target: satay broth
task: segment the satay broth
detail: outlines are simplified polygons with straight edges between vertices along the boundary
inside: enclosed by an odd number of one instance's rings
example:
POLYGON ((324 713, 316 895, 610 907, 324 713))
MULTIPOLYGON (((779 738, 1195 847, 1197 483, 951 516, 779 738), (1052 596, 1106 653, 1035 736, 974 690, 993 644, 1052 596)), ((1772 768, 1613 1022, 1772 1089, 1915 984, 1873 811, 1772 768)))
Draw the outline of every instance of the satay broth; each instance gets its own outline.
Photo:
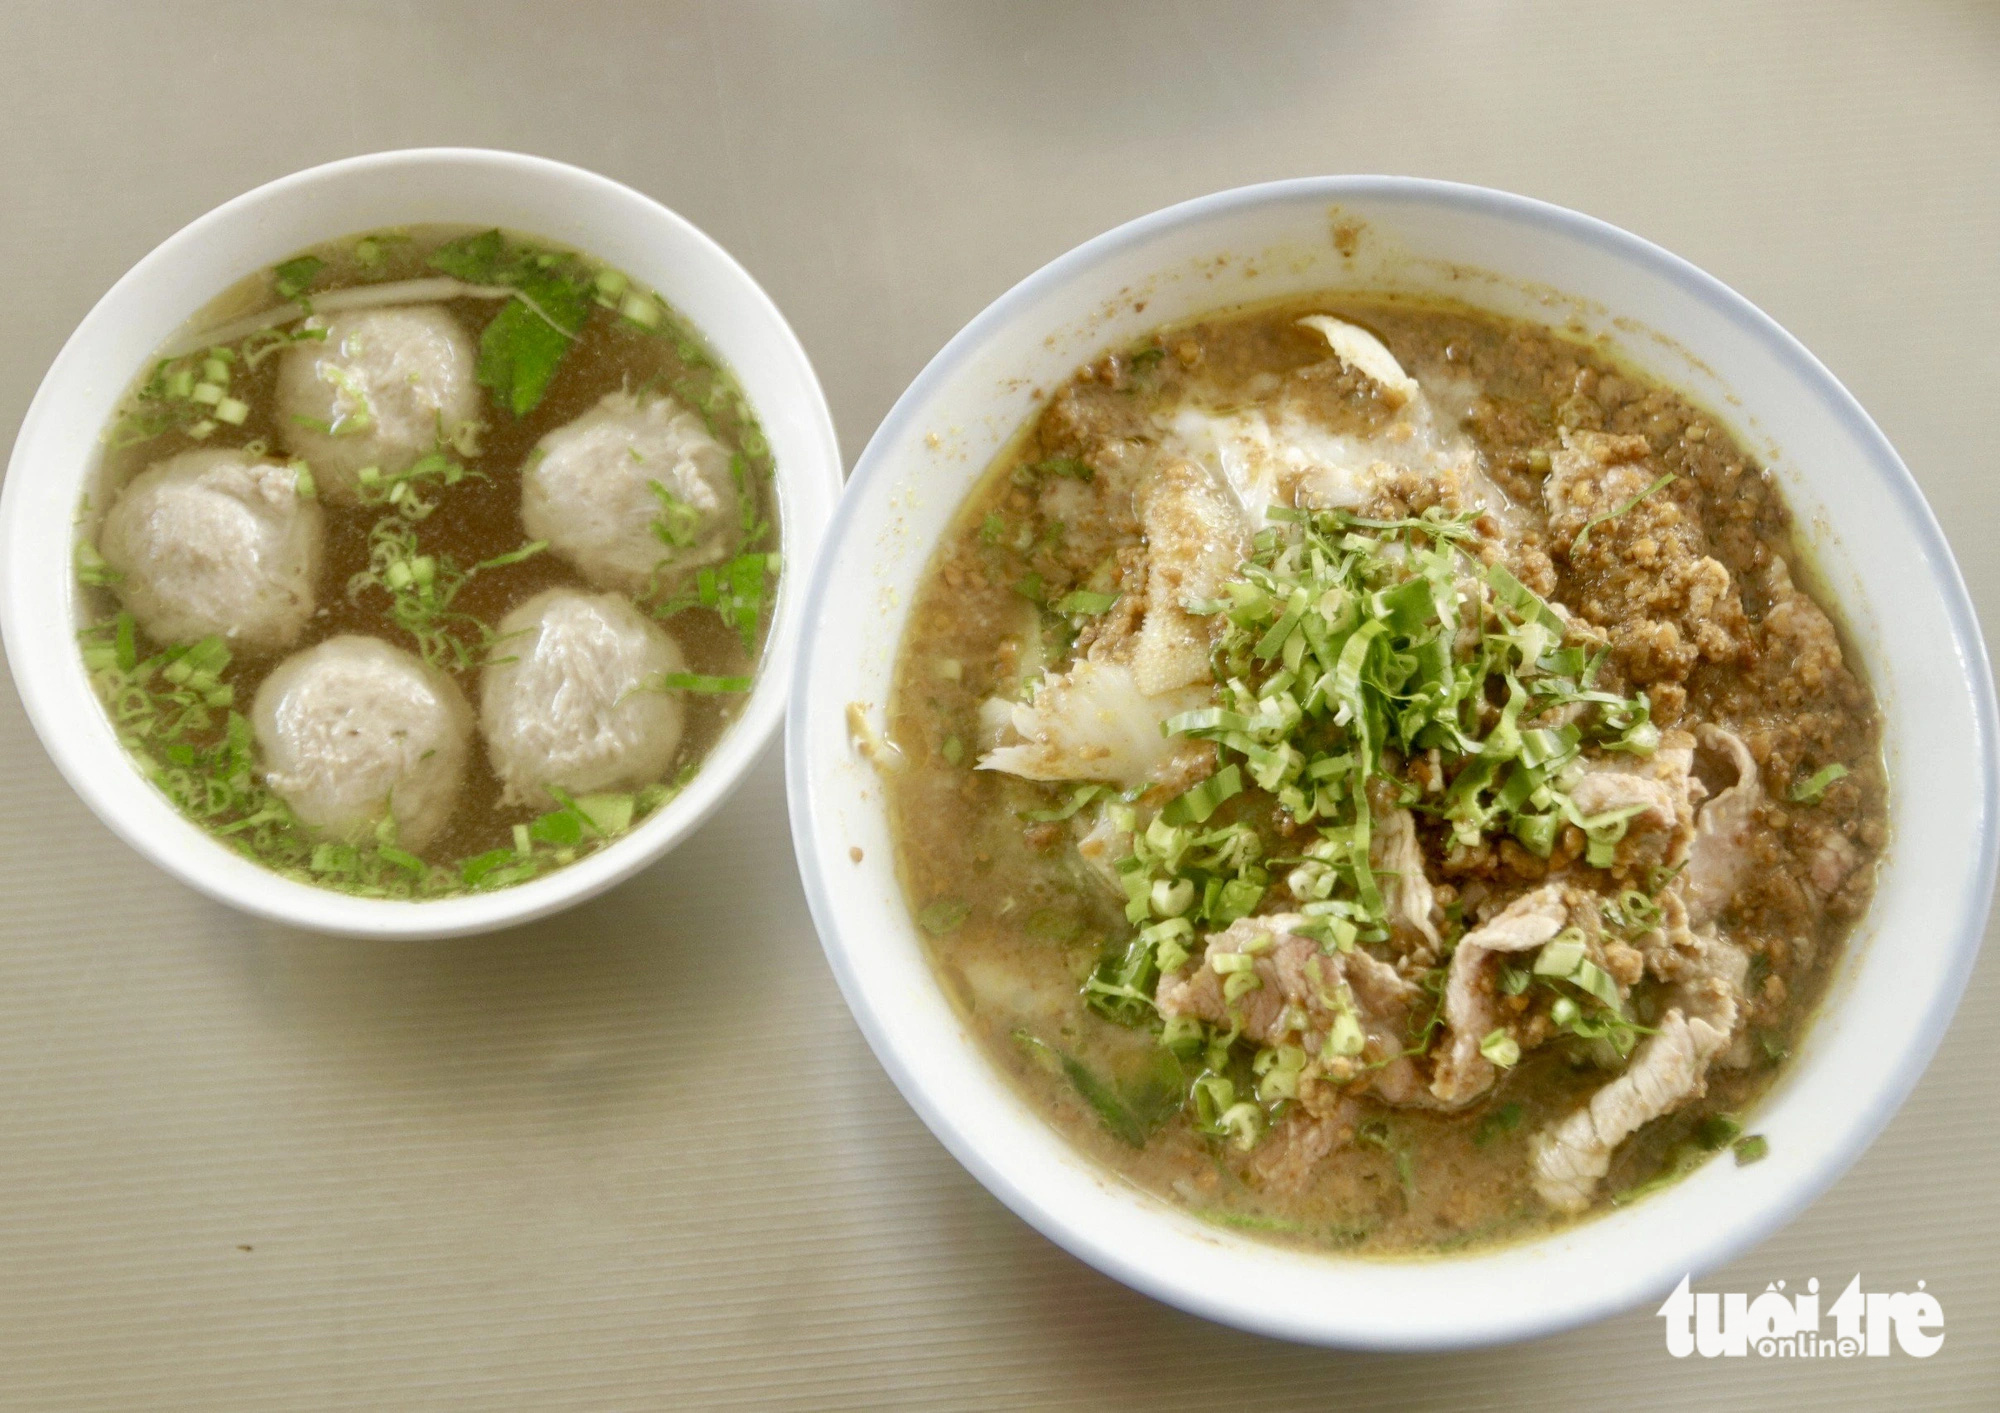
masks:
MULTIPOLYGON (((79 519, 79 567, 88 625, 80 637, 100 695, 134 757, 183 811, 252 858, 303 880, 366 895, 427 898, 521 882, 601 847, 678 792, 737 714, 761 658, 779 562, 770 449, 732 374, 663 299, 589 257, 510 233, 429 224, 333 240, 239 283, 190 321, 185 335, 138 378, 105 436, 105 454, 79 519), (686 723, 671 771, 640 791, 550 810, 503 802, 501 784, 476 740, 449 824, 418 852, 313 838, 256 779, 256 765, 229 744, 262 680, 287 654, 347 633, 387 639, 448 674, 476 704, 478 668, 507 650, 492 628, 511 608, 556 585, 591 589, 573 567, 524 535, 521 476, 540 439, 619 390, 669 394, 694 410, 731 455, 747 535, 736 558, 638 600, 669 629, 687 659, 686 723), (146 468, 192 448, 242 447, 311 469, 284 452, 277 386, 282 355, 318 296, 434 278, 470 248, 473 257, 529 255, 544 278, 572 285, 577 307, 546 382, 522 396, 482 370, 477 424, 440 430, 436 448, 410 475, 385 478, 356 505, 323 503, 324 542, 313 617, 286 654, 231 652, 225 643, 155 643, 120 610, 117 581, 93 550, 97 526, 121 487, 146 468), (433 592, 399 577, 387 561, 429 561, 433 592), (232 330, 295 298, 284 323, 238 336, 232 330), (169 671, 181 656, 197 665, 194 694, 169 671), (187 395, 220 372, 219 402, 187 395)), ((487 296, 438 300, 476 345, 503 308, 487 296)))
POLYGON ((1748 1113, 1796 1043, 1843 938, 1868 902, 1885 823, 1876 708, 1795 566, 1788 515, 1773 483, 1722 424, 1678 394, 1549 329, 1455 306, 1338 295, 1234 311, 1168 329, 1081 369, 994 463, 928 565, 900 651, 886 725, 902 765, 884 771, 902 881, 942 982, 990 1057, 1071 1140, 1123 1176, 1213 1221, 1309 1246, 1382 1254, 1437 1252, 1517 1238, 1645 1195, 1713 1155, 1744 1164, 1766 1151, 1748 1113), (1158 711, 1172 750, 1139 780, 1089 768, 1091 754, 1027 742, 1014 703, 1041 701, 1055 720, 1080 664, 1141 663, 1158 579, 1148 527, 1158 480, 1190 466, 1241 509, 1259 455, 1256 426, 1313 448, 1251 489, 1271 503, 1193 611, 1209 669, 1158 711), (1678 1099, 1593 1158, 1553 1138, 1601 1091, 1690 1032, 1709 1048, 1678 1099), (1302 916, 1314 979, 1394 972, 1395 1023, 1356 1034, 1350 994, 1291 997, 1290 1021, 1254 1018, 1280 984, 1256 919, 1302 916), (1571 921, 1550 943, 1466 965, 1483 1031, 1455 1062, 1446 996, 1462 939, 1538 889, 1571 921), (1683 804, 1671 828, 1576 810, 1583 769, 1677 779, 1683 804), (1391 811, 1408 811, 1429 893, 1422 924, 1379 901, 1399 886, 1381 841, 1391 811), (1736 778, 1716 728, 1743 744, 1756 763, 1725 855, 1698 823, 1736 778), (1441 642, 1467 674, 1482 629, 1487 675, 1438 712, 1441 642), (1305 325, 1316 314, 1365 330, 1395 359, 1395 371, 1305 325), (1335 509, 1315 458, 1361 465, 1335 509), (1220 958, 1204 978, 1204 944, 1224 931, 1254 939, 1220 958), (1690 978, 1692 956, 1722 959, 1723 983, 1690 978), (1344 592, 1300 548, 1347 567, 1344 592), (1682 1024, 1707 1004, 1711 1031, 1682 1024), (1699 854, 1707 895, 1685 876, 1699 854))

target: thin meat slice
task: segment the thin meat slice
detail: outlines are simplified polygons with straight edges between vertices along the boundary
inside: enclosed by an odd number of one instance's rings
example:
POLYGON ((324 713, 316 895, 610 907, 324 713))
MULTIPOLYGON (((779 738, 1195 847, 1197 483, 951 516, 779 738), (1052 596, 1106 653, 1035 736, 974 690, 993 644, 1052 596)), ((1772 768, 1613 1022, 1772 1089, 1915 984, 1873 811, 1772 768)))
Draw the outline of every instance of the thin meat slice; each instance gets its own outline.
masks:
POLYGON ((1736 1067, 1749 1063, 1744 1036, 1737 1035, 1745 1012, 1743 990, 1749 958, 1742 949, 1710 933, 1682 933, 1673 945, 1669 1007, 1656 1032, 1641 1044, 1624 1074, 1598 1091, 1587 1104, 1537 1135, 1531 1145, 1532 1178, 1539 1194, 1556 1209, 1572 1213, 1587 1207, 1619 1144, 1642 1126, 1705 1093, 1706 1074, 1713 1063, 1736 1067))
POLYGON ((1640 1046, 1626 1072, 1594 1094, 1589 1103, 1536 1136, 1531 1145, 1532 1181, 1541 1199, 1561 1212, 1577 1212, 1587 1207, 1618 1146, 1638 1128, 1701 1094, 1709 1061, 1726 1047, 1730 1035, 1700 1018, 1689 1018, 1680 1008, 1668 1010, 1657 1031, 1640 1046))
POLYGON ((1255 1149, 1248 1163, 1248 1170, 1267 1191, 1295 1195, 1309 1188, 1314 1169, 1329 1153, 1353 1140, 1357 1108, 1352 1101, 1340 1100, 1322 1114, 1297 1106, 1278 1121, 1255 1149))
POLYGON ((1727 907, 1748 876, 1753 860, 1749 842, 1764 796, 1755 759, 1740 738, 1718 726, 1701 726, 1701 744, 1730 758, 1738 774, 1736 782, 1707 802, 1697 814, 1685 872, 1687 904, 1691 923, 1697 928, 1716 919, 1727 907))
POLYGON ((1218 1025, 1237 1024, 1245 1037, 1261 1045, 1297 1044, 1308 1054, 1311 1074, 1341 1083, 1356 1078, 1368 1065, 1369 1082, 1391 1103, 1402 1102, 1422 1087, 1405 1052, 1412 1010, 1423 993, 1384 962, 1363 951, 1328 953, 1315 941, 1290 930, 1305 923, 1301 915, 1281 914, 1240 920, 1209 938, 1203 953, 1181 969, 1160 978, 1155 1002, 1163 1018, 1188 1016, 1218 1025), (1344 1009, 1350 1008, 1365 1041, 1360 1054, 1342 1057, 1329 1054, 1327 1041, 1344 1009), (1226 974, 1216 969, 1218 960, 1247 956, 1258 983, 1231 1002, 1225 993, 1226 974))
POLYGON ((1694 738, 1681 731, 1666 732, 1652 756, 1606 755, 1585 762, 1584 772, 1570 790, 1571 799, 1586 817, 1630 809, 1639 811, 1628 819, 1621 854, 1626 862, 1649 862, 1672 867, 1684 861, 1694 836, 1695 808, 1707 792, 1693 772, 1694 738))
POLYGON ((1404 934, 1406 940, 1419 940, 1433 958, 1441 949, 1441 938, 1432 918, 1436 893, 1424 871, 1424 860, 1415 828, 1414 817, 1408 809, 1394 808, 1377 817, 1371 837, 1372 868, 1382 880, 1382 889, 1391 925, 1404 934))
POLYGON ((1453 956, 1445 988, 1444 1016, 1448 1038, 1432 1079, 1431 1094, 1442 1104, 1454 1107, 1467 1103, 1489 1088, 1496 1078, 1495 1066, 1480 1053, 1481 1042, 1497 1024, 1496 957, 1535 949, 1554 938, 1568 922, 1570 910, 1564 885, 1553 883, 1513 900, 1505 909, 1461 939, 1453 956))

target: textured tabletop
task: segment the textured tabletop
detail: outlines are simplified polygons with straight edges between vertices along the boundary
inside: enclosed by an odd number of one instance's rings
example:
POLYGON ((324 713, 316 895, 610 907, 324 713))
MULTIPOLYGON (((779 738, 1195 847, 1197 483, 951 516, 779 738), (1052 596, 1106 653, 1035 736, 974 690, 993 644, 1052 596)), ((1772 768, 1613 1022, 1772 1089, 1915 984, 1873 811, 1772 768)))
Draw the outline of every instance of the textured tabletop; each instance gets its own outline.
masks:
MULTIPOLYGON (((1646 1310, 1531 1346, 1430 1358, 1358 1356, 1293 1348, 1204 1324, 1126 1290, 1049 1245, 964 1174, 902 1103, 866 1049, 824 966, 793 865, 775 749, 708 829, 639 879, 562 918, 488 939, 393 947, 334 941, 248 922, 167 879, 116 841, 57 778, 10 692, 0 692, 0 1405, 9 1408, 635 1408, 668 1406, 1217 1408, 2000 1407, 2000 1132, 1989 1087, 2000 1030, 2000 971, 1988 956, 1915 1096, 1850 1175, 1788 1228, 1702 1286, 1755 1293, 1777 1278, 1932 1291, 1946 1309, 1947 1344, 1930 1360, 1674 1360, 1646 1310)), ((1172 201, 1256 180, 1323 172, 1401 172, 1488 183, 1585 210, 1659 241, 1737 287, 1810 345, 1882 423, 1933 503, 1988 625, 2000 624, 1994 410, 2000 367, 2000 9, 1932 4, 856 4, 28 4, 0 3, 1 431, 10 436, 59 344, 109 283, 177 226, 249 186, 325 159, 396 146, 454 143, 516 148, 597 168, 679 209, 736 253, 790 316, 824 381, 850 462, 902 387, 960 325, 1016 280, 1088 236, 1172 201)))

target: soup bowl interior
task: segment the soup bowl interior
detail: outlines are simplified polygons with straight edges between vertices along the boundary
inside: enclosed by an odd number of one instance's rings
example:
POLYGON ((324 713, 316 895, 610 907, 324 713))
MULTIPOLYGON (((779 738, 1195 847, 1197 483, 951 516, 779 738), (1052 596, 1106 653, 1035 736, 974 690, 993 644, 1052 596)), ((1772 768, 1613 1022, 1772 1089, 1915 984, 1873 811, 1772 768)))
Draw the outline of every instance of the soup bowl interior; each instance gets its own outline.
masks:
POLYGON ((555 162, 496 151, 436 149, 395 152, 337 162, 273 182, 208 213, 160 245, 103 297, 61 351, 28 410, 0 497, 0 625, 16 685, 45 746, 77 792, 127 843, 199 889, 257 915, 326 932, 385 937, 435 937, 482 931, 549 913, 600 892, 667 851, 711 814, 754 762, 781 718, 804 600, 804 574, 841 488, 841 464, 830 416, 812 367, 782 316, 750 276, 712 240, 659 203, 603 177, 555 162), (115 407, 147 360, 204 304, 241 279, 312 244, 368 229, 431 223, 503 227, 578 249, 655 288, 695 327, 736 374, 772 445, 783 554, 800 572, 784 571, 757 682, 740 712, 684 791, 615 842, 570 866, 509 889, 421 902, 360 898, 289 880, 235 853, 182 816, 138 774, 116 740, 83 669, 75 638, 82 608, 71 562, 73 523, 115 407))
POLYGON ((888 415, 857 467, 816 569, 786 739, 794 837, 812 908, 835 975, 877 1055, 911 1104, 958 1159, 1005 1204, 1080 1258, 1169 1303, 1244 1328, 1307 1342, 1378 1348, 1442 1348, 1530 1337, 1665 1295, 1683 1275, 1716 1266, 1778 1227, 1833 1182, 1883 1126, 1921 1073, 1952 1014, 1983 930, 1994 872, 1994 706, 1984 649, 1961 580, 1933 518, 1894 450, 1834 378, 1774 322, 1715 280, 1647 242, 1577 214, 1492 191, 1398 178, 1325 178, 1226 192, 1137 220, 1058 259, 991 305, 935 358, 888 415), (935 979, 899 888, 882 792, 844 719, 853 703, 880 726, 905 617, 928 558, 991 457, 1081 362, 1166 323, 1235 304, 1339 287, 1442 297, 1573 330, 1707 405, 1771 468, 1795 514, 1802 550, 1842 612, 1884 715, 1892 833, 1872 908, 1851 935, 1816 1023, 1749 1123, 1769 1140, 1769 1158, 1746 1168, 1718 1160, 1651 1198, 1514 1246, 1414 1261, 1363 1260, 1289 1249, 1207 1224, 1118 1178, 1070 1147, 991 1066, 935 979))

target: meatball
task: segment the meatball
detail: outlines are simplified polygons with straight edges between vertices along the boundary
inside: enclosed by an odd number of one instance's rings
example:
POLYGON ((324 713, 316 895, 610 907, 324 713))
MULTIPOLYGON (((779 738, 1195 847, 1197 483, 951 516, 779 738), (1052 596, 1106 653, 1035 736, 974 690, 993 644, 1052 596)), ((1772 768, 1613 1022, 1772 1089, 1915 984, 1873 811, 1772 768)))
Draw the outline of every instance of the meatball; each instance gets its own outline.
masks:
POLYGON ((729 453, 710 435, 700 418, 669 396, 642 399, 622 392, 607 395, 592 410, 541 439, 523 471, 522 520, 530 538, 543 539, 595 586, 637 594, 668 586, 694 569, 729 556, 743 537, 729 453))
POLYGON ((314 608, 314 587, 322 555, 323 529, 320 506, 299 494, 296 469, 221 449, 189 451, 149 467, 124 486, 104 520, 99 539, 99 554, 119 576, 114 588, 141 628, 158 643, 187 643, 220 633, 235 648, 251 652, 274 652, 295 641, 314 608))
POLYGON ((308 461, 322 493, 333 503, 352 504, 359 499, 357 472, 372 465, 385 474, 399 473, 479 419, 473 343, 447 311, 435 305, 371 309, 338 315, 325 323, 326 340, 300 342, 284 354, 277 385, 278 422, 285 447, 308 461))
POLYGON ((648 686, 648 679, 685 668, 676 640, 619 594, 592 595, 560 587, 535 596, 502 619, 498 630, 510 659, 489 664, 481 674, 481 722, 492 766, 510 803, 553 804, 547 786, 579 793, 642 787, 660 780, 673 761, 684 727, 680 695, 648 686))
POLYGON ((367 837, 388 813, 394 815, 398 847, 416 851, 435 838, 449 818, 465 778, 472 724, 471 712, 460 690, 444 675, 411 654, 373 637, 347 634, 327 640, 282 662, 259 687, 252 709, 252 724, 266 782, 313 832, 352 843, 367 837))

